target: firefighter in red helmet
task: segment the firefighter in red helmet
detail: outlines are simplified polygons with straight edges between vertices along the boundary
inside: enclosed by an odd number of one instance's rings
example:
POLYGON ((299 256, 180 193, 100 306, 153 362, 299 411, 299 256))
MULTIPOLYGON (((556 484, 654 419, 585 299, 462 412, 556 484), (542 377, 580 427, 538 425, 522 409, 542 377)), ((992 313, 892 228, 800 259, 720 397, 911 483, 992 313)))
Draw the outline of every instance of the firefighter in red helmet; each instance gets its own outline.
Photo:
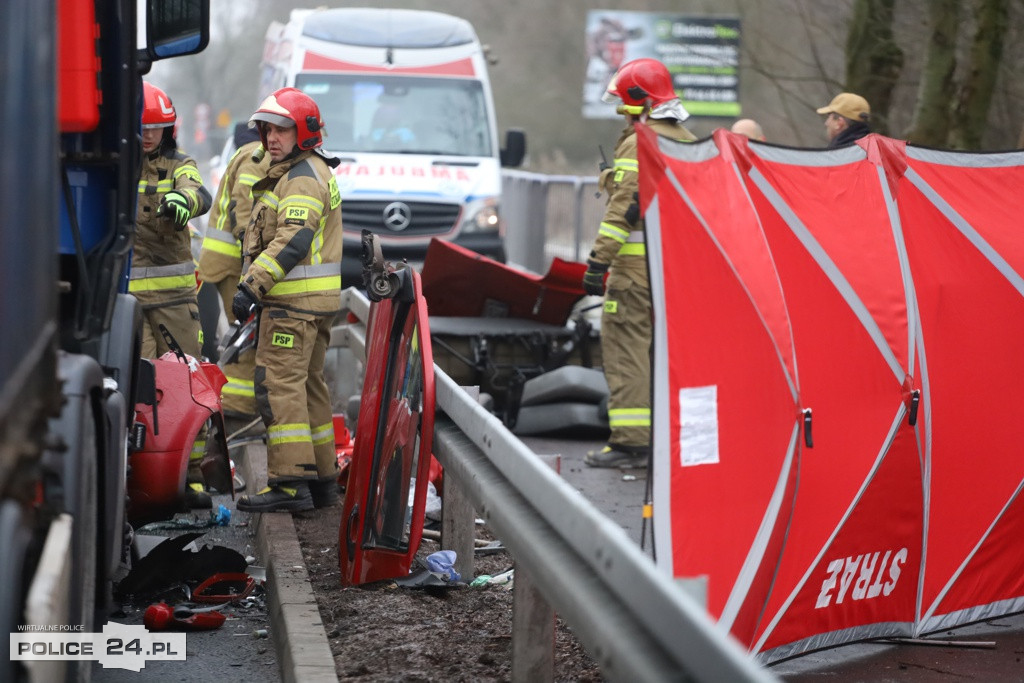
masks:
MULTIPOLYGON (((143 311, 143 336, 141 353, 144 358, 156 358, 170 350, 158 326, 164 325, 185 353, 197 359, 201 357, 202 338, 197 297, 197 286, 188 221, 209 211, 211 200, 194 160, 178 148, 174 135, 176 113, 172 101, 163 90, 147 82, 143 84, 144 106, 141 120, 143 157, 140 179, 138 184, 137 223, 129 280, 129 291, 139 302, 143 311)), ((204 489, 200 466, 206 446, 206 428, 194 442, 189 464, 187 502, 190 507, 210 507, 212 501, 204 489)))
POLYGON ((332 323, 340 308, 342 239, 341 202, 333 171, 339 161, 322 154, 323 124, 318 107, 309 96, 294 88, 281 88, 266 98, 249 120, 258 130, 271 164, 264 177, 252 185, 253 207, 243 240, 243 276, 231 305, 236 318, 245 319, 254 305, 258 309, 259 323, 254 381, 257 406, 267 431, 267 466, 269 486, 257 494, 242 497, 237 504, 239 510, 264 512, 304 510, 337 502, 337 464, 330 397, 323 372, 332 323))
POLYGON ((617 111, 625 117, 627 125, 616 144, 613 166, 601 172, 600 186, 608 195, 606 207, 583 279, 583 287, 588 294, 604 296, 601 330, 603 368, 609 387, 608 414, 611 433, 605 448, 586 454, 585 464, 595 467, 646 467, 650 451, 651 402, 650 397, 650 350, 652 331, 652 313, 644 225, 639 211, 637 144, 634 123, 642 122, 658 134, 675 140, 688 141, 696 139, 681 123, 689 116, 673 89, 671 76, 663 63, 653 59, 638 59, 624 64, 612 79, 603 98, 607 102, 619 102, 617 111))
MULTIPOLYGON (((244 123, 238 123, 234 132, 235 152, 228 161, 215 196, 199 257, 198 270, 204 285, 217 288, 228 322, 233 324, 236 320, 232 311, 232 302, 241 274, 241 240, 248 223, 253 204, 252 185, 264 176, 271 160, 263 152, 258 132, 244 123)), ((262 433, 262 424, 256 412, 253 378, 256 351, 252 348, 246 348, 233 359, 221 358, 220 363, 227 381, 221 390, 222 406, 227 434, 238 433, 262 433), (247 427, 254 422, 260 426, 255 429, 247 427)))

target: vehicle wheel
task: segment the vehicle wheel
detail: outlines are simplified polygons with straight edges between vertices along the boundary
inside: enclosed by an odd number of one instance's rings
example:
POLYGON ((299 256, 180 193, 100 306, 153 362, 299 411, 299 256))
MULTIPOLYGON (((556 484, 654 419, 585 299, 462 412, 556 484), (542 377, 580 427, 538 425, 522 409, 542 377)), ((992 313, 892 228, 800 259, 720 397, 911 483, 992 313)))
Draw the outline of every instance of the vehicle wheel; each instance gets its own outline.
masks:
MULTIPOLYGON (((0 633, 13 633, 16 629, 16 624, 21 623, 24 599, 27 588, 24 584, 24 566, 32 533, 31 524, 26 518, 20 505, 12 500, 0 504, 0 547, 4 548, 0 556, 0 586, 5 587, 0 592, 0 633)), ((0 665, 0 681, 15 681, 22 680, 17 663, 13 662, 7 657, 0 665)))
MULTIPOLYGON (((68 451, 64 466, 66 491, 65 508, 74 518, 72 549, 72 582, 69 593, 68 625, 81 625, 84 632, 94 632, 94 613, 96 597, 97 557, 97 531, 99 498, 97 476, 97 447, 96 418, 91 401, 82 401, 79 419, 81 440, 77 453, 73 447, 68 451)), ((91 660, 70 662, 66 674, 66 681, 89 681, 91 677, 91 660)))

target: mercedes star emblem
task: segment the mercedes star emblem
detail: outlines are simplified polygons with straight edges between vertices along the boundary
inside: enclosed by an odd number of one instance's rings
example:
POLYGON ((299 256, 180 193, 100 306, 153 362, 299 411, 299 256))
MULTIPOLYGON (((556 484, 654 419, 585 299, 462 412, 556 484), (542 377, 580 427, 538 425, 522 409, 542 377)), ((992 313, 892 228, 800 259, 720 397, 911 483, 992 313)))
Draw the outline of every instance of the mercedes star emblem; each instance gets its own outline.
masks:
POLYGON ((411 208, 405 203, 396 201, 389 204, 383 209, 383 219, 385 226, 394 231, 400 231, 405 229, 411 224, 411 208))

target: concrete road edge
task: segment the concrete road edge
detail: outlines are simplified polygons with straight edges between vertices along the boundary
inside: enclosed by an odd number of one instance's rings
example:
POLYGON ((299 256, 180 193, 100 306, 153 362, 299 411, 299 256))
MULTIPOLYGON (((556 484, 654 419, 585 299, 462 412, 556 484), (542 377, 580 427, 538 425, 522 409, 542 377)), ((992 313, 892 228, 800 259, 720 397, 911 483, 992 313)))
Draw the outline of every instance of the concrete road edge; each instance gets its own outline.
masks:
MULTIPOLYGON (((283 681, 287 683, 328 682, 337 683, 338 679, 332 655, 301 551, 291 514, 281 513, 252 514, 251 518, 257 526, 258 553, 266 568, 266 590, 272 637, 277 655, 283 681)), ((246 444, 241 467, 245 481, 249 483, 246 492, 257 492, 266 482, 265 470, 259 477, 259 463, 265 463, 265 448, 262 443, 246 444)))

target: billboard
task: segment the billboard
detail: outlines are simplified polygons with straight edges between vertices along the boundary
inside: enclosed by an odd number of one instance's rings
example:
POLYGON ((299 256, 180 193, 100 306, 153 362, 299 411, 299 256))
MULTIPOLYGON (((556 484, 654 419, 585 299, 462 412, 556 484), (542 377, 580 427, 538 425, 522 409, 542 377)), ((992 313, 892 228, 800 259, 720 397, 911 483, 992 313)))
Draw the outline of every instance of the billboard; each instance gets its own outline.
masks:
POLYGON ((733 117, 740 116, 739 86, 740 21, 738 17, 701 17, 664 13, 604 10, 588 11, 586 27, 586 70, 583 91, 582 113, 585 118, 617 118, 615 107, 600 100, 612 76, 623 63, 639 58, 654 58, 665 64, 672 75, 676 92, 692 116, 733 117))

